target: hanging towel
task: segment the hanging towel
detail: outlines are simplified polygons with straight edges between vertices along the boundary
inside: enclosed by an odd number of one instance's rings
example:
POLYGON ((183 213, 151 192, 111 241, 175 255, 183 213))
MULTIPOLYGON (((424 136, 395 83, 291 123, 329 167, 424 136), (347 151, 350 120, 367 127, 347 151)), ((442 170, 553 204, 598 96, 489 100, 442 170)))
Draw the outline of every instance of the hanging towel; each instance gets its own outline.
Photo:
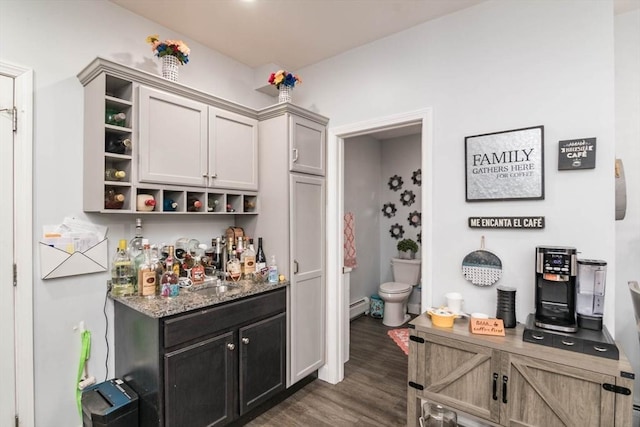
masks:
POLYGON ((344 215, 344 266, 347 267, 353 268, 357 267, 356 255, 355 236, 355 220, 354 216, 352 212, 349 212, 344 215))

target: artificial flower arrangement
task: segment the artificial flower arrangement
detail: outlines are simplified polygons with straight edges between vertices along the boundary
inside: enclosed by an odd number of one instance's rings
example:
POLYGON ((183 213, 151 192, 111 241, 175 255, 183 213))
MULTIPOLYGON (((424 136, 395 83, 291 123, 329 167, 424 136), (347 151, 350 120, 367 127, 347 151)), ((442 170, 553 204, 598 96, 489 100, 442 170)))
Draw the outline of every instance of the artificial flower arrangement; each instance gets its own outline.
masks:
POLYGON ((297 82, 302 84, 302 79, 298 76, 283 70, 280 70, 276 72, 271 74, 267 82, 274 85, 279 89, 281 85, 292 87, 294 87, 297 82))
POLYGON ((152 44, 152 51, 160 58, 164 56, 169 55, 176 57, 181 64, 183 65, 189 62, 189 58, 190 50, 186 44, 181 40, 170 40, 160 41, 158 35, 151 35, 146 38, 146 42, 152 44))

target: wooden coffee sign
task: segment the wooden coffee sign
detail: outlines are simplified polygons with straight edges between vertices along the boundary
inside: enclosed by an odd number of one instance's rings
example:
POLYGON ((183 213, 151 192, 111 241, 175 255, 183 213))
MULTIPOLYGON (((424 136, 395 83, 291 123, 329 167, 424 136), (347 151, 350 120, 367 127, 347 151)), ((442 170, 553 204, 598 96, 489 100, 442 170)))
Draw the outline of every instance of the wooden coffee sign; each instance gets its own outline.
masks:
POLYGON ((545 216, 525 216, 521 217, 468 217, 468 226, 472 228, 509 229, 543 229, 545 226, 545 216))
POLYGON ((501 336, 505 336, 504 323, 502 319, 485 319, 471 318, 469 324, 469 329, 471 333, 476 334, 482 335, 501 336))
POLYGON ((559 141, 558 170, 591 169, 595 168, 596 152, 596 138, 582 138, 578 139, 559 141))

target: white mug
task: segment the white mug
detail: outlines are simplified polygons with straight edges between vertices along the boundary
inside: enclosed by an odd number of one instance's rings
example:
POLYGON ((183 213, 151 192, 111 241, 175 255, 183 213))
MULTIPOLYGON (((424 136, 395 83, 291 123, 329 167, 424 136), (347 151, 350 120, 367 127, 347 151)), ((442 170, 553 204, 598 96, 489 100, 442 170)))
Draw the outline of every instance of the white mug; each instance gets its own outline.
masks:
POLYGON ((446 293, 445 297, 447 301, 447 306, 450 311, 457 314, 462 312, 462 306, 464 301, 462 295, 457 292, 446 293))

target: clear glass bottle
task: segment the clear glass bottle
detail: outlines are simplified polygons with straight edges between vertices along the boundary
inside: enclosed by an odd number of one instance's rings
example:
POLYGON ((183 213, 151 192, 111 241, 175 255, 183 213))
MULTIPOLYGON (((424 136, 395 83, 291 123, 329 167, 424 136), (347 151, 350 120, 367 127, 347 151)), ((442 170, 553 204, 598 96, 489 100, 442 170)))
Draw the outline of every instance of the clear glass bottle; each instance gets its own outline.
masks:
POLYGON ((256 255, 256 271, 260 272, 267 267, 266 261, 266 257, 263 248, 263 241, 261 236, 258 240, 258 249, 256 255))
POLYGON ((271 283, 278 283, 279 280, 276 259, 275 255, 272 255, 271 258, 268 269, 268 282, 271 283))
POLYGON ((233 250, 230 254, 229 262, 228 260, 227 265, 227 272, 228 276, 232 281, 236 281, 240 280, 242 274, 240 262, 237 257, 235 252, 233 250))
POLYGON ((120 170, 113 168, 107 168, 105 171, 105 180, 110 181, 119 181, 123 180, 126 176, 126 172, 122 170, 120 170))
POLYGON ((138 293, 140 296, 151 297, 156 295, 157 289, 157 271, 156 273, 157 266, 153 264, 150 245, 147 239, 143 239, 144 243, 142 255, 144 259, 138 268, 138 293))
POLYGON ((121 239, 119 242, 118 248, 112 264, 111 294, 114 296, 128 296, 135 295, 135 288, 134 279, 135 271, 130 257, 127 251, 127 244, 125 239, 121 239))
POLYGON ((141 218, 136 218, 136 224, 134 237, 130 240, 129 245, 129 251, 132 258, 135 258, 142 253, 143 247, 142 222, 141 218))

